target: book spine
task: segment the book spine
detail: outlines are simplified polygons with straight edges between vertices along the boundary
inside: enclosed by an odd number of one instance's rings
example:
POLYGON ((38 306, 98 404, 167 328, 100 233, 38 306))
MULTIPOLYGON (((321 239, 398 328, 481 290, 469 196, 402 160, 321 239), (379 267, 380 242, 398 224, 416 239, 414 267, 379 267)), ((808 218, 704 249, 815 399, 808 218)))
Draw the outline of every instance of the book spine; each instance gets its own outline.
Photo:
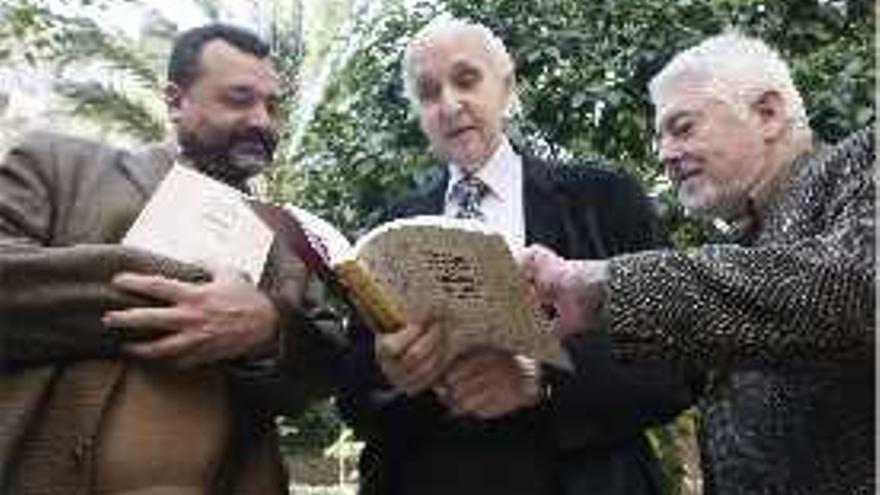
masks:
POLYGON ((394 332, 405 324, 405 313, 401 307, 376 280, 369 272, 366 266, 356 260, 346 260, 335 266, 335 270, 339 278, 354 297, 360 310, 366 312, 368 317, 378 326, 377 330, 384 332, 394 332))

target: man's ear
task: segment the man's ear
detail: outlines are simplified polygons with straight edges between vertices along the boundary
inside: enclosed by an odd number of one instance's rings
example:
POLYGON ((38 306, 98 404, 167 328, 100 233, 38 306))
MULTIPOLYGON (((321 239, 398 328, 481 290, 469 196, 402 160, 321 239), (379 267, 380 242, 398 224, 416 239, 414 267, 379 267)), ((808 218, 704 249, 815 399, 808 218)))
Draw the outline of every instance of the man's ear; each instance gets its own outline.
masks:
POLYGON ((515 77, 512 73, 507 75, 503 79, 503 84, 507 93, 508 100, 511 99, 516 91, 516 82, 515 77))
POLYGON ((518 104, 516 92, 516 86, 513 74, 509 74, 503 78, 502 82, 504 86, 506 94, 505 97, 505 116, 509 118, 514 114, 514 106, 518 104))
POLYGON ((164 98, 168 111, 169 119, 172 123, 177 124, 179 120, 184 93, 181 87, 175 83, 169 82, 164 89, 164 98))
POLYGON ((788 117, 783 96, 778 91, 772 90, 763 92, 752 104, 751 109, 757 117, 761 132, 764 139, 769 141, 776 140, 785 130, 787 126, 788 117))

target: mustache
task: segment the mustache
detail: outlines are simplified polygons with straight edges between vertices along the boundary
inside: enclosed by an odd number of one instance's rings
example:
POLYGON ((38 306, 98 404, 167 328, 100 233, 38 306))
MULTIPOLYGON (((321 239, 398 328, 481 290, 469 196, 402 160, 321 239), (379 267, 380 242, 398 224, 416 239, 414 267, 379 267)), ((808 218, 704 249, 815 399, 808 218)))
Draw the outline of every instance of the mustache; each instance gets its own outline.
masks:
POLYGON ((227 140, 227 148, 232 149, 243 144, 255 144, 264 151, 265 155, 271 157, 276 149, 278 139, 275 133, 264 129, 254 128, 250 128, 232 133, 227 140))
POLYGON ((667 176, 676 188, 685 180, 691 176, 701 172, 701 163, 687 156, 666 159, 663 164, 667 176))
POLYGON ((249 178, 259 173, 271 164, 277 142, 274 132, 268 129, 253 128, 222 131, 214 130, 211 136, 201 137, 187 128, 178 133, 182 154, 192 160, 198 170, 225 183, 239 187, 249 178))

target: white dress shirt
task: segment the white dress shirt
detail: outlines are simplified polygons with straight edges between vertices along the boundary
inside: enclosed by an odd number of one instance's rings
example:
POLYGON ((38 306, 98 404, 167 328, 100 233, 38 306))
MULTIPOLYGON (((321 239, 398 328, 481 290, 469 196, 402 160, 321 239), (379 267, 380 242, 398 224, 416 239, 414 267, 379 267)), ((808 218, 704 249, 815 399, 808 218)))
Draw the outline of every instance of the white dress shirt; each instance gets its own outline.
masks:
MULTIPOLYGON (((523 195, 523 173, 522 158, 516 154, 505 136, 488 162, 474 174, 488 186, 489 191, 480 203, 480 209, 484 214, 486 223, 501 232, 515 252, 525 246, 525 229, 523 195)), ((451 201, 452 187, 464 176, 458 164, 449 164, 450 179, 447 186, 444 204, 444 215, 455 216, 459 208, 455 201, 451 201)))

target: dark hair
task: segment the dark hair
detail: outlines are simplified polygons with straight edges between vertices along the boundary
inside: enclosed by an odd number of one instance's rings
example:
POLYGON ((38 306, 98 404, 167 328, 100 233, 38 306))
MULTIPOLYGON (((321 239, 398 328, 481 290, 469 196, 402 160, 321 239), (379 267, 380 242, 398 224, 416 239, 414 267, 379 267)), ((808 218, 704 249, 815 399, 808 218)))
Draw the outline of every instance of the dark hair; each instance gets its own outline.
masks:
POLYGON ((200 69, 200 58, 204 45, 218 38, 242 51, 253 55, 261 59, 266 58, 270 50, 269 45, 259 38, 255 33, 233 25, 219 23, 215 23, 198 27, 185 31, 176 38, 168 65, 168 80, 185 89, 197 79, 200 69))

